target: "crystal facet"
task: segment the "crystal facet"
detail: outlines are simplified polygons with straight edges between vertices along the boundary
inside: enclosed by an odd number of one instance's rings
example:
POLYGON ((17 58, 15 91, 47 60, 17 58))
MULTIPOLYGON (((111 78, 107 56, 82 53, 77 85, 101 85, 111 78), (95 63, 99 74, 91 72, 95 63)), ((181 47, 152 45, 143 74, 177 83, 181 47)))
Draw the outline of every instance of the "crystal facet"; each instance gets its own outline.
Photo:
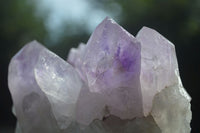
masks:
POLYGON ((83 56, 83 70, 86 76, 89 89, 92 92, 101 94, 105 100, 105 104, 109 114, 117 116, 123 119, 131 119, 137 116, 142 116, 142 106, 141 91, 139 79, 140 71, 140 45, 136 38, 131 35, 111 19, 106 18, 103 22, 99 25, 91 36, 86 46, 84 55, 83 56))
POLYGON ((65 61, 35 41, 32 42, 23 47, 12 59, 9 66, 9 73, 8 77, 9 87, 13 99, 14 107, 14 113, 18 120, 16 131, 18 133, 43 133, 45 132, 52 133, 134 133, 190 133, 190 128, 191 114, 190 103, 191 99, 183 87, 180 78, 174 45, 156 31, 146 27, 142 28, 135 37, 130 34, 110 18, 106 18, 98 26, 90 38, 86 45, 82 43, 76 48, 71 48, 67 61, 65 61))

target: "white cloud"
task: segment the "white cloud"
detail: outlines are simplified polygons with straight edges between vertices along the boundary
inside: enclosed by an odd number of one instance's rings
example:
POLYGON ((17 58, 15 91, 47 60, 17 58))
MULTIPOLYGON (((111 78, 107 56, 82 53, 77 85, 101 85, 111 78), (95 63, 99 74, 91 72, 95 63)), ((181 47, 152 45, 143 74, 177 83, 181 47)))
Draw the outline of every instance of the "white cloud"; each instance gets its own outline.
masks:
MULTIPOLYGON (((72 23, 76 28, 76 25, 80 25, 84 23, 89 34, 90 33, 91 33, 98 24, 107 16, 114 17, 120 14, 121 10, 120 11, 120 7, 115 4, 110 11, 106 11, 100 7, 94 6, 91 0, 38 0, 37 4, 38 10, 40 14, 44 11, 48 13, 46 21, 46 25, 48 30, 49 30, 50 35, 54 37, 55 38, 59 37, 62 32, 62 28, 64 23, 72 23)), ((77 29, 75 28, 71 28, 75 30, 76 31, 69 31, 72 33, 76 33, 77 29)))

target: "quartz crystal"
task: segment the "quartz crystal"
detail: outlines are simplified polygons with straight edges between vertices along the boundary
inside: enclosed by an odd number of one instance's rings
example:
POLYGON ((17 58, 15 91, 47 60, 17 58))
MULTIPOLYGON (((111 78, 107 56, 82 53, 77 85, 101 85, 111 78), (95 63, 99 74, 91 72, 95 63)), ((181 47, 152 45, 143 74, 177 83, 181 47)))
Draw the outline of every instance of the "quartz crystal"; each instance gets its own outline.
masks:
POLYGON ((184 89, 180 79, 177 60, 174 45, 160 34, 154 30, 146 27, 142 28, 135 37, 130 34, 110 18, 105 18, 97 27, 86 44, 81 43, 77 48, 71 48, 67 61, 62 59, 47 49, 36 41, 31 42, 24 46, 12 59, 9 66, 8 82, 14 105, 14 113, 18 119, 16 133, 113 133, 190 133, 191 110, 190 105, 191 98, 184 89))

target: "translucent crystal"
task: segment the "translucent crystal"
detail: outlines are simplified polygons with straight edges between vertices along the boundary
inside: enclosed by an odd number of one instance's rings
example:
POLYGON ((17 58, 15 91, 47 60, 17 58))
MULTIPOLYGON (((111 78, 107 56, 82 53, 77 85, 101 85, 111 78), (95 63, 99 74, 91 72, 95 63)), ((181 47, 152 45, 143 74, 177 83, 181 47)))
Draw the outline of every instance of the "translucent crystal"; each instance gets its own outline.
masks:
POLYGON ((76 48, 72 48, 69 53, 68 59, 65 61, 35 41, 32 42, 23 47, 12 59, 9 66, 9 73, 8 77, 9 87, 13 99, 14 107, 14 113, 18 120, 16 131, 18 133, 80 133, 162 133, 190 133, 190 128, 191 114, 190 103, 191 99, 183 87, 180 78, 174 45, 156 31, 146 27, 142 28, 135 37, 130 34, 110 18, 107 18, 99 24, 90 38, 86 45, 82 43, 76 48))
POLYGON ((117 116, 123 119, 131 119, 137 116, 142 116, 142 100, 140 84, 139 80, 140 70, 140 45, 136 38, 131 35, 116 23, 112 19, 106 18, 95 30, 91 36, 86 46, 84 55, 83 56, 83 64, 82 69, 87 79, 88 86, 90 91, 92 92, 101 94, 105 100, 106 109, 109 114, 117 116))
POLYGON ((136 37, 141 43, 141 73, 140 77, 141 87, 143 98, 143 103, 144 115, 146 116, 150 114, 152 115, 157 124, 161 129, 162 133, 190 133, 190 122, 191 118, 190 103, 191 99, 183 87, 180 79, 177 60, 176 57, 175 48, 173 44, 157 32, 156 31, 146 27, 143 27, 139 32, 136 37))
POLYGON ((56 55, 51 52, 35 41, 33 41, 25 46, 19 53, 14 56, 9 66, 9 78, 8 76, 9 87, 13 98, 14 106, 17 118, 21 127, 23 131, 27 133, 38 132, 43 132, 54 133, 58 132, 59 127, 61 129, 68 127, 74 117, 74 110, 79 93, 82 86, 82 82, 74 68, 65 61, 60 58, 56 55))
POLYGON ((178 67, 176 58, 174 45, 162 36, 157 32, 156 31, 146 27, 143 27, 138 33, 136 37, 140 42, 142 47, 141 48, 141 72, 140 79, 143 97, 143 102, 144 114, 147 116, 150 111, 152 107, 152 101, 156 93, 160 92, 163 89, 167 87, 178 83, 178 76, 175 74, 178 73, 178 67))

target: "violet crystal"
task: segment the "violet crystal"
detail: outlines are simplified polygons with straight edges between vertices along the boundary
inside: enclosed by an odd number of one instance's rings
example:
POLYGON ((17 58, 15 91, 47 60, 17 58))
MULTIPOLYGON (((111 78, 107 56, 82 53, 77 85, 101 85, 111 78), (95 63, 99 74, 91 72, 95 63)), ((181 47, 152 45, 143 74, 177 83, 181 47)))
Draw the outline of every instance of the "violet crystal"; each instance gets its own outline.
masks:
POLYGON ((156 31, 146 27, 142 28, 135 37, 130 34, 110 18, 106 18, 103 22, 99 24, 90 38, 86 45, 81 43, 78 48, 71 48, 67 61, 65 61, 47 49, 36 41, 31 42, 22 48, 12 59, 9 66, 8 82, 14 105, 14 113, 18 119, 16 133, 190 133, 190 128, 191 114, 190 103, 191 99, 183 87, 180 78, 174 45, 156 31))

